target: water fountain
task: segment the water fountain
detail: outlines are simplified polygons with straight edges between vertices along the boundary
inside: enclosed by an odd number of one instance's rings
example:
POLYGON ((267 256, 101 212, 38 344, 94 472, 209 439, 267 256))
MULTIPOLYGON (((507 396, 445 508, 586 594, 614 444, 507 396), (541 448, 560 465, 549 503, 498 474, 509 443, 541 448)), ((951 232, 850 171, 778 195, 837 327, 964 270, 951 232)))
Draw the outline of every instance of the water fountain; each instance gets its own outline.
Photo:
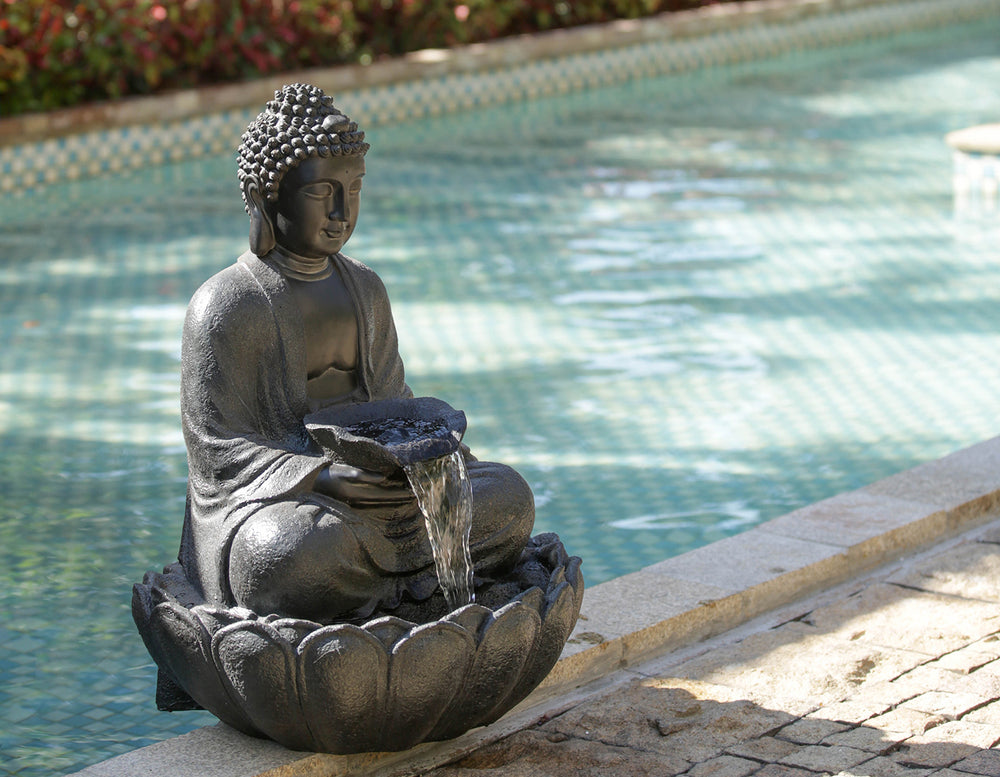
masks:
POLYGON ((346 411, 336 408, 308 416, 305 421, 309 433, 334 456, 340 456, 377 470, 402 469, 414 493, 424 521, 433 555, 437 578, 448 606, 453 609, 475 601, 471 553, 469 544, 472 522, 472 489, 460 443, 466 427, 465 415, 437 399, 428 397, 403 401, 393 400, 351 406, 346 411))
POLYGON ((249 127, 240 149, 240 182, 251 223, 249 252, 205 283, 188 306, 182 351, 181 405, 189 468, 188 497, 178 561, 133 587, 133 614, 143 640, 158 666, 157 705, 163 710, 206 709, 239 731, 273 739, 291 748, 339 753, 405 749, 420 742, 448 738, 497 719, 534 689, 555 664, 579 614, 583 593, 580 559, 569 555, 553 533, 530 537, 535 508, 528 484, 509 466, 477 460, 462 441, 467 417, 440 399, 414 396, 404 381, 395 328, 383 284, 370 269, 339 252, 356 225, 366 146, 364 135, 315 86, 286 86, 249 127))

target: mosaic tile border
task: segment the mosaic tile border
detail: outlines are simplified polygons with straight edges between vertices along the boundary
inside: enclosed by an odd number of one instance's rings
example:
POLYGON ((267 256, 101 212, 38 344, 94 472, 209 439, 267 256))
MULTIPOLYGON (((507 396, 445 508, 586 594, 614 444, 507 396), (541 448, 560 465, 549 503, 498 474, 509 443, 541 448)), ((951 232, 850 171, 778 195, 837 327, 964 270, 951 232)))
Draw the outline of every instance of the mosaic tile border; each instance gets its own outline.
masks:
MULTIPOLYGON (((675 25, 668 16, 583 30, 548 38, 558 46, 534 46, 535 59, 511 66, 497 60, 515 60, 518 43, 477 49, 489 66, 476 71, 472 53, 441 53, 442 65, 435 69, 435 52, 422 52, 410 58, 426 76, 413 81, 405 62, 389 63, 381 80, 400 79, 370 87, 342 89, 338 86, 360 80, 358 67, 311 72, 314 82, 332 92, 365 127, 417 119, 446 113, 612 85, 630 80, 771 57, 797 50, 855 42, 938 25, 958 23, 1000 14, 1000 0, 893 0, 873 3, 862 0, 764 0, 739 6, 715 6, 678 17, 675 25), (553 48, 570 50, 574 47, 582 51, 551 56, 553 48), (621 46, 622 38, 645 41, 621 46)), ((56 181, 69 181, 225 152, 234 147, 261 100, 255 96, 252 106, 181 120, 83 132, 63 137, 0 147, 0 193, 17 195, 56 181)), ((242 93, 261 92, 262 81, 242 93)), ((143 115, 155 114, 146 103, 143 115)), ((529 58, 531 45, 523 44, 529 58)), ((185 94, 173 102, 185 102, 185 94)))

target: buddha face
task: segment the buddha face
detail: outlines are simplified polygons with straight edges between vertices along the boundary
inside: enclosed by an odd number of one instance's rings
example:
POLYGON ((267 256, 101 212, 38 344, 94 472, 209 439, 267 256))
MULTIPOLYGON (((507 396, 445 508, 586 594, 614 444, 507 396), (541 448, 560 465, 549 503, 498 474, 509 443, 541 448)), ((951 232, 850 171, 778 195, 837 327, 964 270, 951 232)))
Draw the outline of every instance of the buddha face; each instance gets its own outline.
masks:
POLYGON ((275 243, 293 254, 309 258, 319 258, 338 253, 352 234, 358 218, 362 180, 365 173, 364 157, 359 155, 333 157, 310 157, 288 172, 281 181, 274 213, 275 243))

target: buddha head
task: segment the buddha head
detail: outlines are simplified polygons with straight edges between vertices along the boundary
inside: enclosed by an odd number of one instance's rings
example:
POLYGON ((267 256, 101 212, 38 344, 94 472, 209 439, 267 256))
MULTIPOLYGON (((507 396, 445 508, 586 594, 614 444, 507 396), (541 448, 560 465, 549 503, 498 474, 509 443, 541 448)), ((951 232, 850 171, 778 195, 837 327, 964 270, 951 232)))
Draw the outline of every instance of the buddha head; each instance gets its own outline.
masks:
POLYGON ((307 258, 325 257, 338 252, 350 236, 357 221, 365 154, 369 147, 357 125, 336 109, 331 98, 318 88, 307 84, 293 84, 281 88, 243 134, 238 153, 238 175, 245 206, 251 220, 250 249, 261 258, 277 247, 284 253, 307 258))

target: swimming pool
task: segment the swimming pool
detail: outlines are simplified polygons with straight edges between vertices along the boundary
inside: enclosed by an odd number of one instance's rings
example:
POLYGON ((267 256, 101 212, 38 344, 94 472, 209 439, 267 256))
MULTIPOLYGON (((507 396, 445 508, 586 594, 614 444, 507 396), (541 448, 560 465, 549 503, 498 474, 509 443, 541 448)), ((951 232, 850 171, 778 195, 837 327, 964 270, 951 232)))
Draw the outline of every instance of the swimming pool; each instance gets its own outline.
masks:
MULTIPOLYGON (((946 130, 996 119, 1000 109, 1000 19, 996 21, 444 118, 373 130, 361 221, 348 251, 375 267, 390 289, 410 383, 419 394, 437 395, 468 412, 472 450, 520 469, 537 492, 537 530, 558 530, 592 585, 999 433, 1000 368, 995 357, 1000 327, 1000 219, 965 219, 952 213, 946 130)), ((48 189, 5 203, 0 215, 0 428, 5 442, 0 457, 0 773, 30 775, 68 771, 214 720, 209 715, 156 713, 153 704, 154 671, 130 620, 129 588, 147 570, 172 559, 178 542, 186 472, 177 412, 180 327, 186 301, 199 283, 243 251, 247 229, 228 156, 48 189)))

